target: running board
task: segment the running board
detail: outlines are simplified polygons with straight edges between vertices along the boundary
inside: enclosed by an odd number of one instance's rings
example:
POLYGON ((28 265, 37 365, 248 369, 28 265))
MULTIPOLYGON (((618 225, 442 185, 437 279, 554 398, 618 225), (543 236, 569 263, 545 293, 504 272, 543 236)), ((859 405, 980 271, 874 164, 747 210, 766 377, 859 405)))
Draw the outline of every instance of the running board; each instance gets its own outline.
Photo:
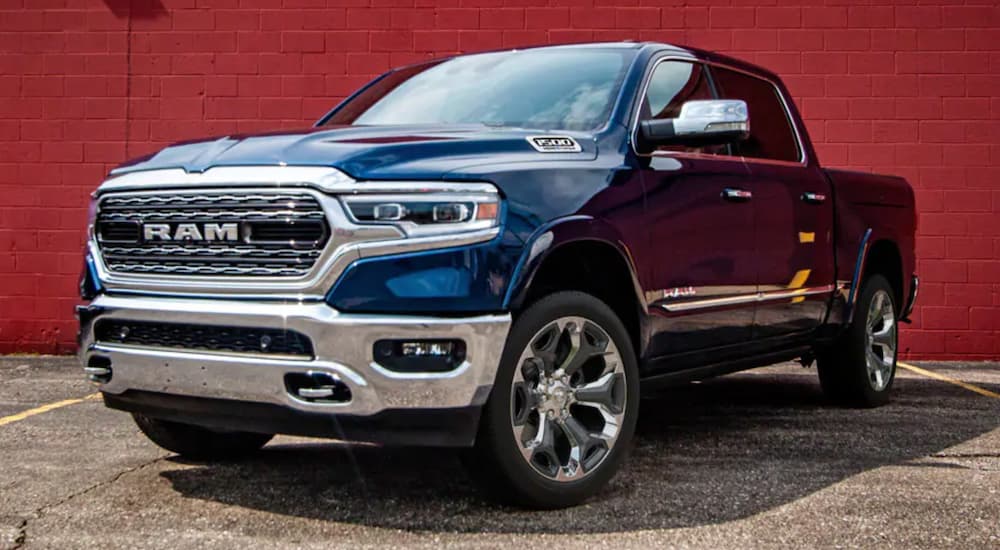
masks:
POLYGON ((666 387, 688 383, 692 381, 700 380, 788 361, 810 354, 813 349, 809 346, 802 346, 748 357, 744 358, 677 371, 657 374, 640 379, 641 393, 666 387))

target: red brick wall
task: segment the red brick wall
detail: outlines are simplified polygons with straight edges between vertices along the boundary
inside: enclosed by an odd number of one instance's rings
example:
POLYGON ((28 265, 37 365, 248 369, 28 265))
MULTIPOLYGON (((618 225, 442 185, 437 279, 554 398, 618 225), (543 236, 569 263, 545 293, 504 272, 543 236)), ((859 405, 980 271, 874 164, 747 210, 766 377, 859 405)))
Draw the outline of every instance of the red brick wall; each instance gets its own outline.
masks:
POLYGON ((918 245, 922 300, 903 341, 913 358, 997 358, 1000 354, 1000 34, 1000 10, 994 1, 922 0, 909 2, 830 0, 781 1, 583 0, 0 0, 0 351, 70 352, 76 330, 72 317, 88 195, 111 165, 172 141, 207 135, 306 125, 371 76, 395 65, 454 52, 558 42, 630 39, 675 42, 722 51, 766 66, 782 74, 798 101, 824 164, 905 175, 916 186, 921 215, 918 245))

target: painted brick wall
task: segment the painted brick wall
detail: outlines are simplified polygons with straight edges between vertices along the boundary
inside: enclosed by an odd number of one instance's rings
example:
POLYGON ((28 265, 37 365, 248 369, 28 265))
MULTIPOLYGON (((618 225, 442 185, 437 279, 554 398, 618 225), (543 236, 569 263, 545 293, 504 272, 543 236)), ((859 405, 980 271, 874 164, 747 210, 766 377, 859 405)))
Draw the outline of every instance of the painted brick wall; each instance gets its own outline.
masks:
POLYGON ((174 141, 208 135, 305 126, 361 83, 391 66, 455 52, 559 42, 630 39, 675 42, 726 52, 766 66, 783 75, 804 113, 824 164, 905 175, 916 186, 921 215, 918 248, 923 283, 919 308, 903 339, 911 357, 984 359, 1000 357, 1000 10, 995 0, 971 1, 806 0, 802 1, 557 0, 0 0, 0 351, 70 352, 76 327, 72 319, 88 195, 111 165, 174 141))

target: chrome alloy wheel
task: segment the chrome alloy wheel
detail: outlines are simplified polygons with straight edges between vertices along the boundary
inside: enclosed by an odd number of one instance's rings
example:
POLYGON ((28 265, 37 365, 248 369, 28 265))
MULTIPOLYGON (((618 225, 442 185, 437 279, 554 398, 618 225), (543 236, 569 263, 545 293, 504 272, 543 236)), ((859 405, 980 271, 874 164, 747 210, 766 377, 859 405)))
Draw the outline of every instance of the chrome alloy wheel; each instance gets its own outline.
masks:
POLYGON ((897 347, 897 328, 894 311, 891 299, 885 290, 879 288, 873 296, 869 307, 866 326, 866 362, 869 382, 875 391, 881 391, 885 389, 892 377, 897 347))
POLYGON ((535 334, 518 360, 511 389, 511 423, 518 448, 526 461, 540 474, 554 481, 576 481, 586 476, 601 464, 615 444, 625 415, 626 385, 622 356, 607 332, 593 321, 579 317, 562 317, 548 324, 535 334))

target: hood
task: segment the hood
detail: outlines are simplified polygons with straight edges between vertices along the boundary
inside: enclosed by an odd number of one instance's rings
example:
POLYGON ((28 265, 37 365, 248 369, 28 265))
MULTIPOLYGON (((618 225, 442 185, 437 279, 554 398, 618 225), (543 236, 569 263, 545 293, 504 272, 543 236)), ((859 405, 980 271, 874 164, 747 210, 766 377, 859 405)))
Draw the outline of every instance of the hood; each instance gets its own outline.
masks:
POLYGON ((216 139, 179 143, 167 147, 155 154, 128 162, 111 172, 116 175, 137 171, 178 168, 191 172, 200 172, 219 166, 265 166, 286 165, 335 167, 357 179, 438 179, 455 170, 486 164, 560 160, 593 160, 596 156, 596 143, 593 135, 577 132, 556 132, 479 126, 436 126, 350 126, 317 128, 294 132, 220 137, 216 139), (529 136, 571 136, 580 144, 581 152, 539 152, 528 140, 529 136))

